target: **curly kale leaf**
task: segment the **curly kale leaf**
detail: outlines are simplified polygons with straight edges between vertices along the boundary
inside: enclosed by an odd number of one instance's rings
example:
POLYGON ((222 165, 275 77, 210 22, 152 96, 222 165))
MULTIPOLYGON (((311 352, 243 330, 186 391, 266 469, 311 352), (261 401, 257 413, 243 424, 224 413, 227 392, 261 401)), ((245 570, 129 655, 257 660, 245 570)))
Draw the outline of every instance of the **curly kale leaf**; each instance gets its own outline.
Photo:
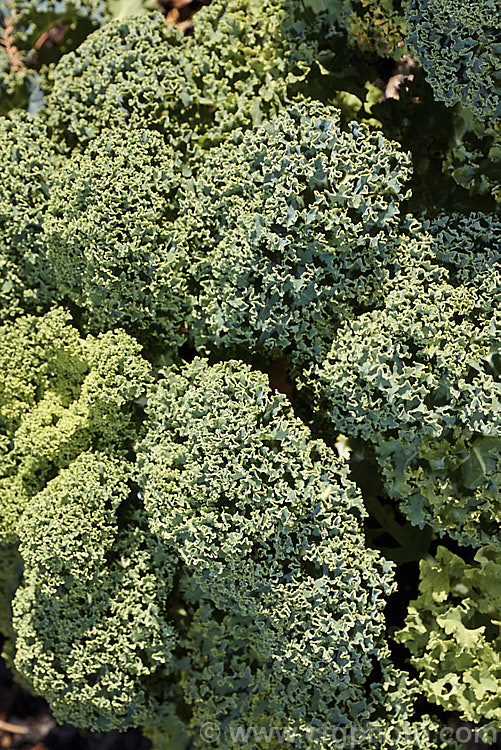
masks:
POLYGON ((185 187, 181 204, 184 216, 183 227, 194 290, 193 312, 189 327, 197 348, 208 350, 221 347, 271 356, 296 348, 306 357, 319 354, 323 339, 343 320, 374 304, 381 294, 385 260, 392 255, 398 223, 399 209, 410 173, 410 158, 382 136, 354 123, 345 132, 340 128, 337 111, 317 105, 293 107, 250 134, 236 133, 232 142, 210 151, 192 184, 185 187))
POLYGON ((495 0, 408 0, 406 12, 409 29, 408 44, 420 60, 437 98, 450 106, 461 103, 470 109, 476 118, 481 120, 498 119, 501 115, 501 40, 499 34, 499 3, 495 0))
POLYGON ((195 742, 203 721, 217 720, 225 731, 233 726, 284 722, 289 726, 310 719, 336 722, 369 714, 364 691, 380 649, 384 623, 384 595, 392 591, 390 567, 375 551, 365 549, 361 519, 364 513, 360 496, 332 452, 320 441, 312 441, 308 430, 292 414, 285 397, 270 393, 265 377, 234 361, 208 367, 203 360, 196 360, 179 374, 172 370, 153 388, 147 404, 150 431, 138 449, 139 482, 152 529, 169 548, 176 547, 183 565, 178 586, 189 617, 179 644, 182 676, 175 695, 192 713, 189 727, 195 742))
POLYGON ((441 533, 446 532, 462 543, 477 546, 488 543, 500 546, 499 466, 501 439, 501 423, 499 417, 499 315, 500 223, 496 217, 474 214, 464 217, 445 217, 423 224, 411 224, 407 241, 403 241, 400 264, 396 263, 390 283, 385 286, 385 305, 344 323, 337 332, 326 360, 298 372, 300 392, 310 397, 325 427, 365 441, 375 451, 389 495, 399 501, 401 509, 413 523, 422 527, 426 522, 441 533))

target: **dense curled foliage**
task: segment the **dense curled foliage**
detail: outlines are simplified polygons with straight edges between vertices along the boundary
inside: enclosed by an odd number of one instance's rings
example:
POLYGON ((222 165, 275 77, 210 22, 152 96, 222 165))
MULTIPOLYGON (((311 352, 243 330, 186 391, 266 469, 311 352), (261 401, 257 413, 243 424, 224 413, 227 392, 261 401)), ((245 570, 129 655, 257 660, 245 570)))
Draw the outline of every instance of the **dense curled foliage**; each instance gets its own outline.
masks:
POLYGON ((161 130, 181 152, 221 140, 224 134, 239 126, 248 127, 275 113, 283 105, 288 85, 306 74, 314 60, 315 44, 311 33, 306 44, 308 25, 301 17, 302 3, 297 0, 229 0, 216 0, 198 14, 194 38, 184 36, 175 28, 166 26, 160 14, 142 15, 116 19, 89 37, 76 52, 66 56, 53 72, 53 90, 47 101, 50 123, 61 131, 69 141, 86 142, 104 128, 127 127, 148 127, 161 130))
POLYGON ((353 724, 308 723, 309 717, 306 713, 292 726, 281 718, 278 726, 266 723, 268 717, 264 714, 261 720, 251 726, 240 724, 220 726, 216 721, 206 721, 196 733, 190 736, 180 726, 179 719, 174 717, 161 728, 145 727, 145 735, 152 740, 154 750, 204 750, 209 742, 227 750, 238 750, 243 746, 252 750, 260 750, 264 745, 272 750, 281 750, 284 745, 295 750, 302 750, 306 747, 316 750, 337 750, 344 746, 360 750, 416 750, 422 746, 436 750, 464 750, 464 745, 455 740, 453 730, 445 729, 436 719, 427 714, 416 719, 414 704, 422 692, 416 680, 410 680, 408 674, 391 668, 389 658, 384 663, 381 681, 371 685, 371 698, 375 707, 370 720, 361 719, 353 724))
POLYGON ((307 429, 293 417, 284 395, 272 396, 263 377, 234 362, 215 366, 208 372, 204 361, 196 360, 181 376, 171 375, 159 383, 147 407, 151 429, 139 449, 139 481, 152 528, 168 547, 177 546, 184 568, 180 576, 181 597, 193 614, 181 645, 185 654, 180 696, 191 709, 193 729, 215 717, 225 729, 231 724, 277 723, 282 716, 293 727, 304 715, 338 721, 365 712, 364 686, 372 670, 371 657, 377 657, 383 619, 384 594, 390 590, 389 566, 373 550, 365 550, 360 520, 364 513, 360 496, 346 479, 337 459, 323 443, 311 440, 307 429))
POLYGON ((127 518, 127 501, 130 494, 131 468, 126 462, 98 453, 83 453, 38 494, 23 517, 21 529, 21 552, 27 568, 14 604, 14 626, 17 634, 14 665, 35 690, 49 700, 56 717, 63 723, 69 717, 78 725, 98 730, 146 723, 153 706, 147 689, 148 681, 155 672, 169 664, 175 643, 174 631, 158 612, 165 607, 173 575, 168 556, 134 517, 127 518))
POLYGON ((207 134, 201 133, 203 145, 208 146, 222 140, 221 134, 228 133, 239 127, 244 128, 254 127, 275 114, 282 108, 289 92, 293 92, 315 64, 321 31, 328 30, 329 17, 323 3, 313 9, 308 0, 212 0, 209 6, 198 13, 194 29, 194 47, 196 51, 192 64, 197 72, 198 98, 214 111, 207 134))
POLYGON ((178 204, 176 195, 180 174, 172 151, 158 134, 148 131, 132 131, 108 130, 93 141, 82 156, 68 160, 55 175, 51 189, 51 197, 44 215, 44 239, 47 244, 47 253, 58 284, 58 294, 64 295, 81 309, 83 323, 94 331, 105 330, 119 325, 135 332, 161 332, 170 346, 180 342, 186 307, 183 261, 172 236, 172 223, 177 214, 178 204))
POLYGON ((50 312, 43 318, 32 316, 23 317, 0 328, 0 436, 1 456, 0 493, 1 515, 0 542, 15 541, 17 537, 17 523, 24 507, 56 472, 66 466, 83 451, 95 448, 125 452, 135 434, 135 401, 141 397, 149 367, 139 354, 140 346, 121 330, 82 340, 69 322, 69 314, 57 309, 50 312))
POLYGON ((327 718, 333 723, 370 715, 365 688, 382 645, 384 597, 392 590, 391 566, 374 550, 365 549, 361 522, 364 512, 361 497, 340 462, 322 442, 312 440, 283 397, 271 394, 265 377, 234 361, 209 368, 204 361, 197 360, 180 374, 169 370, 151 390, 146 405, 148 431, 137 447, 137 470, 104 455, 83 453, 33 499, 20 525, 21 550, 28 572, 15 601, 16 667, 50 702, 58 718, 98 729, 138 725, 181 724, 175 706, 189 706, 192 717, 184 729, 187 742, 205 720, 216 719, 223 725, 286 720, 293 727, 300 721, 327 718), (139 493, 129 486, 135 476, 139 493))
POLYGON ((39 311, 50 302, 53 294, 52 274, 46 258, 45 247, 42 237, 42 217, 48 200, 50 179, 55 165, 55 151, 42 125, 25 114, 17 114, 10 119, 0 119, 0 159, 2 166, 2 178, 0 182, 0 321, 14 319, 25 311, 32 312, 39 311))
POLYGON ((308 74, 332 58, 339 26, 347 26, 352 16, 358 17, 350 0, 333 3, 329 0, 213 0, 197 14, 193 38, 184 36, 174 28, 166 26, 160 14, 119 17, 92 35, 73 53, 65 57, 52 73, 52 91, 47 100, 49 123, 71 143, 86 143, 104 128, 124 127, 148 127, 160 130, 180 152, 196 153, 198 147, 206 148, 224 140, 235 128, 254 128, 281 110, 290 97, 307 89, 308 74), (320 50, 321 40, 329 39, 325 49, 320 50))
POLYGON ((412 654, 412 663, 419 671, 424 692, 430 700, 450 710, 457 711, 469 721, 476 723, 485 723, 498 730, 501 720, 501 673, 499 663, 499 654, 501 647, 500 625, 501 609, 501 555, 488 546, 477 551, 473 564, 467 564, 462 558, 440 546, 435 559, 421 560, 421 578, 419 598, 411 603, 404 630, 398 633, 399 641, 406 644, 412 654))
POLYGON ((194 108, 193 121, 197 120, 196 104, 192 107, 193 92, 192 69, 186 54, 187 41, 175 27, 166 27, 160 14, 150 14, 115 19, 93 34, 74 52, 64 57, 53 72, 52 90, 47 99, 48 122, 71 142, 87 143, 104 129, 148 127, 165 129, 177 145, 183 136, 182 124, 194 108))
POLYGON ((499 725, 499 577, 501 546, 499 372, 499 312, 501 220, 492 212, 500 195, 499 41, 493 23, 496 0, 231 0, 199 1, 191 35, 167 23, 190 12, 183 0, 164 19, 151 0, 0 0, 0 116, 0 246, 0 625, 6 657, 20 682, 48 700, 57 720, 100 732, 142 726, 158 750, 204 750, 214 738, 202 732, 210 721, 221 750, 312 747, 318 750, 457 750, 458 744, 421 698, 477 724, 499 725), (401 628, 418 576, 393 566, 422 559, 421 591, 401 628), (397 629, 418 677, 390 638, 397 629), (409 44, 424 65, 407 53, 404 4, 410 24, 409 44))
POLYGON ((470 109, 477 119, 499 118, 501 114, 501 58, 499 51, 501 40, 499 34, 499 4, 497 0, 409 0, 406 7, 406 13, 409 26, 408 44, 419 58, 427 73, 428 79, 437 98, 450 106, 461 103, 470 109))
POLYGON ((221 348, 273 355, 289 349, 299 350, 302 356, 320 355, 322 343, 341 321, 376 303, 383 286, 384 260, 392 254, 400 204, 410 172, 409 157, 382 136, 354 123, 347 132, 340 129, 337 111, 321 107, 294 107, 245 137, 237 131, 232 142, 211 150, 182 203, 191 277, 197 294, 189 327, 195 344, 202 349, 221 348))
POLYGON ((498 403, 499 393, 499 287, 501 223, 482 214, 465 217, 440 218, 421 227, 412 223, 393 271, 393 277, 384 289, 384 305, 341 325, 327 358, 300 375, 301 385, 315 400, 319 417, 332 430, 365 440, 374 451, 390 496, 400 501, 400 508, 415 525, 429 524, 463 542, 477 546, 490 542, 500 546, 499 466, 501 438, 498 403))

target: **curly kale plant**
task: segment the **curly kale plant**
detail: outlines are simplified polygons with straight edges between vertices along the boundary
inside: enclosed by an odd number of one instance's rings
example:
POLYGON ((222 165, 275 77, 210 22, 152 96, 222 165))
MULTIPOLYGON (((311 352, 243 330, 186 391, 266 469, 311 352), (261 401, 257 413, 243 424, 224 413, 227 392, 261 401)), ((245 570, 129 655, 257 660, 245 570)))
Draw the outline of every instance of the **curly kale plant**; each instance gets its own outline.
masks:
POLYGON ((470 109, 478 120, 499 118, 501 114, 501 66, 499 26, 499 3, 495 0, 408 0, 406 12, 409 29, 408 44, 419 58, 427 73, 428 78, 437 98, 450 106, 461 103, 470 109))
POLYGON ((263 354, 269 357, 290 349, 299 350, 303 356, 319 355, 325 338, 344 320, 375 304, 380 297, 385 275, 385 259, 392 256, 400 206, 410 172, 409 157, 382 136, 354 123, 346 132, 340 129, 337 111, 328 108, 299 106, 287 111, 247 136, 236 132, 232 142, 211 150, 197 176, 181 202, 192 284, 197 292, 189 325, 195 345, 203 349, 219 348, 263 354))
POLYGON ((435 560, 427 558, 421 562, 420 594, 417 600, 411 602, 404 629, 397 634, 398 641, 406 644, 412 654, 412 663, 419 671, 423 688, 428 699, 449 710, 457 711, 466 721, 487 723, 484 729, 491 727, 498 730, 501 720, 501 668, 499 662, 499 653, 501 649, 500 623, 501 613, 501 554, 487 547, 476 552, 474 564, 467 564, 462 558, 440 546, 435 560))
POLYGON ((354 126, 346 134, 340 128, 335 110, 299 107, 284 113, 246 137, 238 130, 230 144, 211 150, 194 179, 187 181, 173 151, 158 134, 147 131, 105 131, 81 154, 56 172, 43 222, 44 239, 59 291, 81 309, 83 323, 95 331, 121 325, 137 334, 159 335, 171 346, 182 339, 186 322, 196 346, 261 352, 268 356, 289 348, 318 349, 320 337, 361 308, 373 305, 381 290, 384 259, 392 253, 404 184, 410 173, 408 156, 378 134, 372 135, 363 127, 354 126))
POLYGON ((166 130, 177 142, 186 130, 181 130, 181 123, 189 116, 193 95, 192 69, 185 55, 189 42, 175 27, 166 27, 161 15, 157 13, 115 19, 93 34, 74 52, 64 57, 54 69, 51 94, 47 97, 48 122, 71 142, 86 143, 102 131, 126 126, 132 129, 151 126, 166 130))
POLYGON ((326 359, 299 374, 299 387, 314 400, 319 417, 327 428, 364 441, 373 449, 390 496, 399 501, 401 509, 415 525, 429 525, 467 544, 478 546, 490 542, 501 548, 500 528, 501 508, 499 503, 501 427, 498 403, 500 362, 499 355, 500 222, 495 218, 481 215, 437 219, 422 226, 411 224, 391 280, 384 288, 385 305, 342 323, 326 359))
POLYGON ((178 552, 185 568, 180 577, 180 589, 188 610, 197 605, 182 643, 185 655, 180 698, 193 709, 192 726, 217 716, 224 728, 231 723, 274 723, 284 715, 293 725, 306 714, 339 720, 365 711, 364 686, 371 672, 371 656, 377 658, 382 622, 382 595, 390 590, 389 566, 373 551, 365 550, 360 525, 364 512, 356 489, 343 476, 343 468, 324 444, 311 440, 307 429, 293 416, 284 396, 272 396, 263 377, 235 363, 214 366, 209 372, 203 361, 195 361, 181 377, 172 375, 158 385, 147 406, 151 431, 139 448, 139 479, 152 529, 170 548, 176 539, 183 540, 178 552), (209 687, 205 702, 199 701, 209 687))
POLYGON ((49 202, 44 217, 44 238, 58 286, 58 291, 81 309, 83 323, 94 331, 105 330, 119 325, 135 332, 161 332, 170 346, 182 339, 180 332, 186 312, 186 290, 183 281, 183 261, 172 236, 172 225, 178 206, 176 195, 180 174, 172 151, 158 134, 152 132, 108 130, 94 140, 83 155, 72 158, 54 174, 49 202))
POLYGON ((478 724, 500 725, 499 618, 501 420, 499 415, 501 220, 488 212, 499 192, 499 66, 492 0, 467 1, 456 14, 457 0, 408 0, 409 42, 420 58, 439 102, 421 74, 389 104, 387 91, 405 47, 401 0, 214 0, 194 16, 193 37, 167 25, 161 14, 146 12, 153 0, 19 0, 9 6, 0 58, 0 154, 0 626, 7 660, 21 683, 48 700, 57 720, 97 732, 142 727, 158 750, 202 750, 208 746, 202 728, 212 721, 222 750, 250 747, 334 750, 343 742, 358 750, 458 750, 419 697, 478 724), (434 549, 441 536, 436 562, 424 557, 420 594, 408 611, 405 585, 395 598, 394 562, 420 559, 434 549), (398 628, 418 679, 387 637, 398 628))
POLYGON ((173 730, 196 743, 200 724, 216 719, 224 729, 243 722, 265 724, 354 720, 370 714, 366 688, 383 642, 385 596, 392 591, 391 567, 376 551, 365 548, 361 523, 364 513, 361 497, 337 457, 295 418, 284 396, 271 394, 264 376, 235 361, 210 367, 200 359, 180 372, 170 370, 151 388, 146 402, 147 433, 137 446, 137 466, 101 453, 83 453, 34 497, 20 524, 21 552, 27 572, 14 602, 15 667, 36 691, 47 697, 58 719, 99 730, 144 724, 168 736, 173 730))
POLYGON ((0 435, 1 457, 0 482, 1 512, 0 543, 16 542, 18 520, 32 497, 43 488, 47 481, 84 451, 94 448, 125 453, 135 433, 136 400, 141 397, 150 367, 139 355, 140 348, 136 341, 120 330, 82 339, 70 324, 68 312, 55 308, 44 317, 26 316, 0 327, 0 435))

